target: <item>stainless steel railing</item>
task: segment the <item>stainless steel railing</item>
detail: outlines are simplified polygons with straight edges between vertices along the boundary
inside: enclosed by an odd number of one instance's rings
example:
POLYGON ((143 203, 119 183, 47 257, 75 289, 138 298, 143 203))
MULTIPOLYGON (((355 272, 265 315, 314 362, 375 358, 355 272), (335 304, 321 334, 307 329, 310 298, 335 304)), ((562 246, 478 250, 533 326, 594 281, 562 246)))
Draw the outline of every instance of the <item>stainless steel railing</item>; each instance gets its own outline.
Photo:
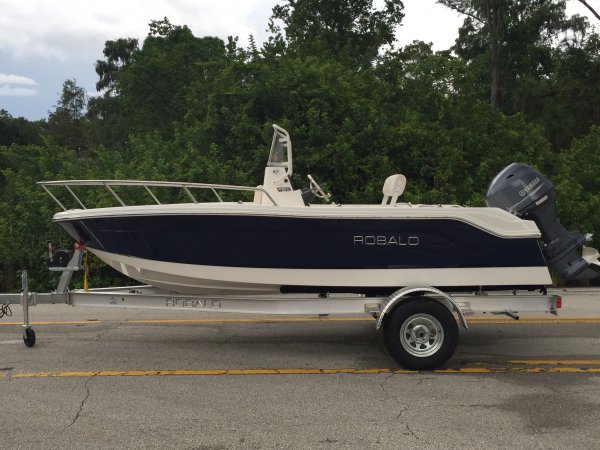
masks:
POLYGON ((219 202, 224 202, 218 191, 222 190, 239 191, 249 191, 260 192, 267 196, 273 205, 277 206, 277 204, 269 193, 262 186, 256 187, 229 185, 196 183, 156 181, 128 180, 62 180, 58 181, 46 181, 36 183, 41 186, 60 207, 64 211, 68 210, 60 200, 50 191, 49 187, 58 186, 63 186, 79 205, 83 209, 88 209, 83 202, 75 193, 71 188, 75 186, 104 186, 114 198, 122 206, 128 206, 112 187, 119 186, 140 186, 144 188, 156 204, 160 205, 161 203, 151 188, 162 187, 177 189, 182 190, 193 203, 199 203, 192 191, 198 189, 209 190, 213 192, 219 202))

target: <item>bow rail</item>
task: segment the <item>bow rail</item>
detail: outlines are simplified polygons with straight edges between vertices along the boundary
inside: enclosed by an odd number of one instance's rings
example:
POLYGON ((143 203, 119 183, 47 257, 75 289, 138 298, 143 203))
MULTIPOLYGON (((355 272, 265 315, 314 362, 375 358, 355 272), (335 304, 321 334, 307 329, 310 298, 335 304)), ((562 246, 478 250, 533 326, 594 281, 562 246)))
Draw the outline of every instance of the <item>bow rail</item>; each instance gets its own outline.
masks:
POLYGON ((60 200, 50 191, 49 187, 58 186, 63 186, 83 209, 88 209, 83 202, 75 193, 71 188, 75 186, 101 186, 105 187, 116 201, 122 206, 128 206, 123 200, 115 191, 112 187, 119 186, 140 186, 144 188, 154 201, 158 205, 162 204, 154 193, 151 188, 165 187, 170 188, 179 189, 183 191, 193 203, 200 203, 194 195, 192 191, 198 189, 209 190, 213 192, 219 202, 224 202, 218 192, 219 190, 242 191, 249 191, 260 192, 266 195, 273 204, 277 207, 277 204, 270 194, 261 186, 257 187, 230 185, 197 183, 156 181, 128 180, 60 180, 58 181, 47 181, 37 182, 50 196, 59 206, 64 211, 68 210, 60 200))

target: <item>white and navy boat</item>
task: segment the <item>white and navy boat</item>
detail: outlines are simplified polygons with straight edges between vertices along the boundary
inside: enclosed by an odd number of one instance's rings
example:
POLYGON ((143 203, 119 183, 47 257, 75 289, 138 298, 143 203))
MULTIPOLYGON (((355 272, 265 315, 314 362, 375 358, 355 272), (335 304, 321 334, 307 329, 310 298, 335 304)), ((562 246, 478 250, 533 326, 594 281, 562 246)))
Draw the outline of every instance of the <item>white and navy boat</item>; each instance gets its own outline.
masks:
POLYGON ((540 174, 524 164, 512 164, 502 171, 491 184, 487 196, 488 207, 464 207, 453 205, 417 205, 398 201, 407 183, 403 175, 392 175, 384 182, 382 203, 377 205, 315 204, 315 196, 329 202, 329 195, 309 176, 310 188, 303 191, 292 188, 292 147, 288 132, 274 125, 274 135, 262 186, 254 187, 191 183, 154 182, 131 180, 87 180, 53 181, 39 183, 63 209, 53 217, 74 239, 118 271, 140 282, 182 294, 228 295, 274 294, 292 292, 338 292, 382 295, 406 286, 433 286, 445 290, 542 289, 551 283, 549 264, 566 280, 594 277, 596 273, 588 267, 598 263, 598 252, 583 246, 592 236, 567 232, 555 219, 553 185, 540 174), (89 209, 74 192, 73 186, 105 186, 120 206, 89 209), (114 186, 135 186, 146 191, 151 204, 129 206, 114 186), (188 203, 163 204, 155 192, 166 187, 181 189, 189 199, 188 203), (223 201, 222 191, 250 191, 251 199, 235 202, 223 201), (67 209, 57 193, 57 186, 63 186, 77 203, 78 209, 67 209), (198 202, 198 190, 212 191, 216 202, 198 202))

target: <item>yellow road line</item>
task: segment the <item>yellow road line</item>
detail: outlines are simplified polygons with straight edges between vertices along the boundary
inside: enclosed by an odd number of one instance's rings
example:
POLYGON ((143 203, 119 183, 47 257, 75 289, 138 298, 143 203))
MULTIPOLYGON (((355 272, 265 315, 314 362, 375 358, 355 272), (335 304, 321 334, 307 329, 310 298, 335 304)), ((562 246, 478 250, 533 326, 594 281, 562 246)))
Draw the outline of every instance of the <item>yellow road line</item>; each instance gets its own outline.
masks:
MULTIPOLYGON (((30 325, 59 325, 82 324, 101 324, 107 322, 117 322, 125 324, 191 324, 195 323, 200 324, 204 323, 208 324, 215 323, 297 323, 320 322, 330 321, 333 322, 373 322, 374 319, 370 317, 314 317, 310 318, 266 318, 244 319, 159 319, 121 320, 97 320, 93 319, 85 320, 61 321, 33 321, 30 325)), ((508 318, 486 317, 467 317, 468 323, 473 324, 591 324, 600 323, 600 317, 527 317, 516 320, 508 318)), ((23 322, 16 322, 0 322, 0 326, 4 325, 21 326, 23 322)))
POLYGON ((353 374, 362 373, 391 373, 393 369, 320 369, 290 368, 288 369, 211 369, 189 370, 156 370, 138 371, 134 370, 126 371, 99 371, 53 372, 19 373, 14 374, 10 377, 17 378, 63 377, 117 376, 172 376, 193 375, 197 376, 218 375, 293 375, 316 374, 325 374, 348 373, 353 374))
MULTIPOLYGON (((343 368, 339 369, 303 368, 285 368, 283 369, 211 369, 189 370, 138 370, 116 371, 73 371, 18 373, 12 374, 9 378, 75 378, 102 377, 134 377, 157 376, 190 376, 255 375, 316 375, 349 374, 353 375, 364 374, 414 374, 419 372, 402 369, 379 368, 359 369, 343 368)), ((566 367, 526 367, 522 368, 510 367, 472 367, 439 369, 431 372, 438 374, 494 374, 517 373, 582 373, 595 374, 600 373, 600 368, 566 367)), ((6 376, 4 372, 1 376, 6 376)))
MULTIPOLYGON (((80 320, 78 321, 34 321, 30 322, 30 325, 56 325, 77 324, 97 324, 103 322, 100 320, 80 320)), ((22 326, 24 322, 0 322, 0 325, 15 325, 22 326)))
POLYGON ((600 365, 600 360, 510 360, 509 363, 513 364, 536 365, 552 365, 556 366, 565 365, 600 365))

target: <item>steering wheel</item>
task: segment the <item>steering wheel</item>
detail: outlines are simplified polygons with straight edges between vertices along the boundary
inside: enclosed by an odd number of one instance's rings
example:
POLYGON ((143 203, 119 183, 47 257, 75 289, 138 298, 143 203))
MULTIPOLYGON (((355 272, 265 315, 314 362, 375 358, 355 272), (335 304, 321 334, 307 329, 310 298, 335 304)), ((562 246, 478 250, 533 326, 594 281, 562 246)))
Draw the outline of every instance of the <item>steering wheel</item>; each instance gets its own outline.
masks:
POLYGON ((327 193, 325 193, 318 183, 314 180, 310 174, 309 173, 308 178, 310 182, 310 188, 316 197, 323 199, 327 202, 329 202, 331 197, 331 195, 327 193))

